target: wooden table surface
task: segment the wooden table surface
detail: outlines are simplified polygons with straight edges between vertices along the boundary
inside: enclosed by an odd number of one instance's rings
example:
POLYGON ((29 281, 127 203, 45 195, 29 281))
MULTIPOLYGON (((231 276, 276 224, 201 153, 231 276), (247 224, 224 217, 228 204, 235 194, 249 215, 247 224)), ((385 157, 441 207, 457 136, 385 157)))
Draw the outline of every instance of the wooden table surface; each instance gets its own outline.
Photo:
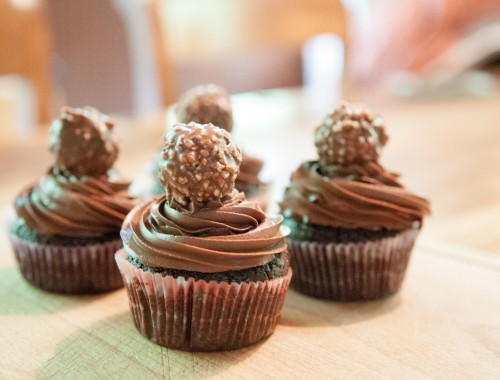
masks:
MULTIPOLYGON (((18 271, 3 227, 0 234, 0 379, 40 378, 44 379, 139 378, 315 378, 431 378, 500 379, 500 234, 497 227, 500 222, 500 94, 488 99, 399 100, 367 94, 358 97, 386 118, 390 139, 381 162, 389 169, 403 173, 402 179, 408 188, 431 199, 433 214, 427 221, 415 248, 403 288, 397 295, 380 301, 363 303, 337 303, 316 300, 289 290, 280 322, 274 334, 267 340, 250 348, 224 353, 186 353, 157 346, 139 335, 132 323, 124 290, 97 296, 69 297, 42 292, 25 282, 18 271)), ((266 160, 263 178, 273 182, 272 200, 278 201, 291 171, 303 160, 315 158, 312 131, 324 113, 305 92, 298 88, 238 95, 234 97, 236 120, 234 137, 246 151, 266 160)), ((40 176, 50 164, 44 129, 25 141, 0 142, 0 224, 4 226, 13 215, 11 203, 21 186, 40 176)), ((151 179, 145 167, 161 144, 167 115, 163 113, 138 121, 120 120, 121 154, 117 166, 123 173, 136 179, 136 188, 147 188, 151 179)), ((277 210, 274 202, 269 211, 277 210)))

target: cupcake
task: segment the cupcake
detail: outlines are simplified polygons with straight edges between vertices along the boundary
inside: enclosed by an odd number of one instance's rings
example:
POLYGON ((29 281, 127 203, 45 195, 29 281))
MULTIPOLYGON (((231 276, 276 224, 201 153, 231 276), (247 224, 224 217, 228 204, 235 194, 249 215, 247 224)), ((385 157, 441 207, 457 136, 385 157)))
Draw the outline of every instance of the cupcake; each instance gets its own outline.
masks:
MULTIPOLYGON (((175 108, 175 118, 178 122, 185 123, 194 122, 202 124, 206 124, 210 123, 231 133, 233 126, 233 122, 232 107, 229 95, 222 87, 214 84, 207 85, 199 85, 187 91, 180 99, 175 108)), ((257 202, 264 211, 267 207, 267 200, 270 186, 259 179, 259 175, 265 163, 261 160, 243 153, 242 161, 240 167, 240 171, 235 183, 235 188, 244 193, 248 199, 257 202)), ((161 194, 162 189, 158 183, 154 187, 154 193, 161 194)))
POLYGON ((302 163, 292 175, 290 184, 285 191, 280 207, 286 225, 292 230, 287 239, 294 275, 291 286, 296 290, 307 295, 333 300, 348 301, 377 299, 397 292, 403 280, 413 246, 422 224, 423 217, 430 213, 428 201, 409 192, 399 181, 398 175, 387 171, 378 161, 380 152, 388 139, 381 118, 375 116, 361 104, 344 103, 326 117, 315 131, 315 143, 320 159, 302 163))
POLYGON ((178 121, 182 123, 194 122, 202 124, 206 124, 210 123, 231 133, 233 126, 232 106, 229 95, 223 87, 213 84, 207 85, 198 85, 185 92, 180 98, 175 108, 175 114, 178 121))
POLYGON ((17 217, 11 226, 10 237, 14 252, 22 274, 30 283, 44 290, 63 293, 91 293, 108 291, 122 286, 121 276, 114 261, 114 254, 122 247, 120 228, 126 215, 137 203, 128 193, 129 182, 110 170, 118 154, 118 149, 113 139, 112 132, 115 122, 91 107, 81 109, 64 107, 60 119, 53 122, 50 131, 50 149, 54 156, 54 163, 41 179, 23 189, 14 201, 17 217))
POLYGON ((127 217, 122 228, 124 248, 117 253, 116 258, 127 290, 134 323, 140 333, 159 345, 187 351, 208 351, 231 350, 251 345, 272 334, 278 321, 291 275, 281 216, 268 218, 256 203, 246 200, 245 195, 233 188, 241 160, 241 149, 231 141, 229 133, 211 124, 203 125, 192 123, 187 125, 179 123, 174 125, 166 135, 159 168, 159 178, 166 193, 134 208, 127 217))

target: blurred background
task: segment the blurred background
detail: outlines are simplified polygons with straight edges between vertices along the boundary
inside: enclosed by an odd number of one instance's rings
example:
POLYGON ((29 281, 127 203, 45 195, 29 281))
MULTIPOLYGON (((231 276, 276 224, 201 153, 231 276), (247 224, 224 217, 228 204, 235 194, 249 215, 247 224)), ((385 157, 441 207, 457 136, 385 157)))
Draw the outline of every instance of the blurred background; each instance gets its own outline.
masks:
POLYGON ((301 161, 317 157, 312 139, 314 127, 342 98, 363 102, 386 119, 390 140, 380 160, 387 168, 403 174, 403 183, 412 191, 431 199, 433 214, 426 226, 433 236, 473 247, 500 252, 500 234, 491 233, 491 226, 500 223, 500 178, 492 168, 500 168, 500 85, 500 0, 53 0, 0 0, 0 214, 9 209, 20 187, 38 179, 52 163, 47 136, 50 119, 58 117, 61 105, 77 107, 90 105, 115 118, 121 153, 115 166, 144 190, 154 178, 150 164, 161 145, 172 106, 183 92, 195 85, 212 82, 224 86, 232 96, 235 124, 233 136, 246 153, 265 160, 260 179, 272 183, 271 201, 279 201, 291 173, 301 161))
POLYGON ((212 82, 220 84, 233 93, 280 87, 306 86, 327 106, 352 89, 372 89, 401 98, 470 96, 488 98, 496 89, 500 46, 500 0, 438 0, 217 0, 207 1, 183 0, 0 0, 0 137, 22 135, 55 117, 64 103, 76 106, 91 105, 109 114, 139 116, 175 102, 181 93, 196 84, 212 82))

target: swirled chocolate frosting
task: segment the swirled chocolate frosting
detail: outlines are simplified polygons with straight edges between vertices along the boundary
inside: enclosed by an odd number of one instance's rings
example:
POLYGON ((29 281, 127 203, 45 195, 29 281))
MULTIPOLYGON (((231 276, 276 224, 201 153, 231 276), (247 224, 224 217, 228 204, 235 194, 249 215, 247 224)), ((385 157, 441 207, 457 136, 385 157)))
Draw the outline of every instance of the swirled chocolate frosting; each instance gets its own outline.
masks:
POLYGON ((72 237, 91 237, 100 236, 119 231, 124 219, 128 213, 137 203, 128 193, 130 182, 106 175, 95 177, 89 177, 77 178, 73 176, 67 176, 56 169, 52 169, 36 183, 23 189, 16 199, 15 206, 18 217, 22 218, 28 227, 42 234, 72 237))
POLYGON ((118 231, 126 215, 137 203, 128 193, 130 182, 109 175, 109 171, 117 157, 118 151, 112 133, 114 122, 105 115, 90 107, 80 108, 62 107, 60 118, 53 122, 50 131, 50 149, 54 157, 54 163, 46 175, 37 182, 23 189, 16 199, 15 206, 18 215, 28 227, 42 234, 69 237, 98 237, 118 231))
POLYGON ((325 117, 322 124, 316 128, 315 143, 318 149, 319 161, 304 162, 292 175, 290 185, 286 190, 281 205, 282 213, 299 221, 324 226, 344 228, 360 228, 374 230, 384 228, 392 230, 402 230, 412 227, 415 222, 421 222, 424 216, 430 213, 428 201, 409 192, 398 182, 398 176, 385 170, 378 162, 379 155, 388 138, 385 133, 382 118, 373 115, 363 104, 345 102, 325 117))
POLYGON ((241 161, 240 147, 233 143, 228 132, 212 124, 201 125, 192 122, 187 125, 178 123, 166 134, 158 175, 165 188, 165 194, 134 208, 124 222, 121 235, 128 255, 144 265, 152 267, 210 273, 238 270, 262 266, 274 260, 275 255, 286 251, 286 243, 280 228, 283 217, 267 218, 258 205, 245 199, 245 195, 233 188, 241 161))
POLYGON ((182 207, 170 207, 165 196, 158 197, 133 209, 126 219, 122 229, 122 237, 125 248, 129 254, 143 264, 154 267, 169 268, 208 273, 245 269, 263 265, 273 260, 275 254, 284 252, 286 248, 284 237, 280 230, 282 218, 278 216, 274 218, 267 218, 257 205, 245 200, 245 195, 235 190, 230 194, 220 199, 209 201, 199 207, 189 206, 186 210, 182 207))
POLYGON ((387 172, 379 165, 374 163, 364 166, 353 165, 348 168, 340 168, 336 174, 324 175, 321 171, 321 167, 317 161, 305 162, 292 174, 290 186, 286 190, 281 206, 284 214, 298 220, 318 225, 345 228, 379 229, 383 227, 395 230, 403 230, 411 227, 415 221, 421 221, 424 216, 430 212, 428 202, 424 199, 410 193, 399 184, 395 175, 387 172))

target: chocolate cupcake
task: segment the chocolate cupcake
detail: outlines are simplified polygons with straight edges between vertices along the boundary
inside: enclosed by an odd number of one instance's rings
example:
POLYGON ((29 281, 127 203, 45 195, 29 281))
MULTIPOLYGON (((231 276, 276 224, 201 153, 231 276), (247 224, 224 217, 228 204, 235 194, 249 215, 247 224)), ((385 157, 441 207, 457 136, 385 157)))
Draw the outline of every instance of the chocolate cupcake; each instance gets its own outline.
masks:
POLYGON ((223 87, 213 84, 199 85, 192 88, 185 92, 180 98, 175 108, 175 114, 178 121, 182 123, 188 123, 192 121, 201 124, 206 124, 210 123, 231 133, 233 126, 233 121, 232 106, 229 95, 223 87))
POLYGON ((423 217, 430 212, 428 201, 412 194, 402 186, 396 174, 386 171, 378 161, 379 155, 388 138, 384 130, 382 119, 375 116, 361 104, 344 103, 325 118, 315 132, 315 142, 320 160, 306 162, 300 165, 291 177, 291 182, 280 205, 284 218, 284 224, 290 227, 291 232, 287 239, 294 273, 292 287, 305 294, 326 299, 345 301, 377 299, 397 292, 403 280, 415 239, 422 225, 423 217))
POLYGON ((122 286, 121 276, 114 261, 114 255, 122 246, 119 231, 125 217, 137 203, 128 193, 129 182, 109 170, 118 156, 118 149, 112 137, 113 121, 93 108, 77 109, 66 107, 61 111, 61 118, 52 124, 50 132, 50 148, 54 156, 54 164, 41 179, 23 189, 17 197, 15 203, 17 218, 11 226, 10 239, 22 274, 32 284, 45 290, 63 293, 92 293, 112 290, 122 286))
MULTIPOLYGON (((175 117, 178 122, 185 123, 194 122, 202 124, 206 124, 210 123, 231 133, 233 126, 233 118, 232 107, 229 94, 220 86, 213 84, 207 85, 199 85, 187 91, 180 99, 175 108, 175 117)), ((257 202, 264 211, 267 207, 269 191, 269 185, 263 182, 259 179, 259 175, 265 163, 261 160, 243 153, 240 171, 235 183, 235 187, 237 190, 245 193, 247 199, 257 202)), ((159 193, 160 187, 156 184, 155 191, 159 193)))
POLYGON ((211 124, 203 125, 192 123, 187 125, 178 123, 166 135, 160 163, 159 178, 165 189, 164 195, 153 199, 133 209, 124 222, 122 229, 124 249, 117 253, 116 258, 127 290, 134 323, 140 333, 159 345, 189 351, 211 351, 236 349, 253 344, 272 334, 278 321, 291 275, 291 270, 284 236, 281 231, 282 216, 267 218, 258 205, 245 199, 245 195, 233 188, 241 160, 241 149, 231 142, 229 133, 211 124))

